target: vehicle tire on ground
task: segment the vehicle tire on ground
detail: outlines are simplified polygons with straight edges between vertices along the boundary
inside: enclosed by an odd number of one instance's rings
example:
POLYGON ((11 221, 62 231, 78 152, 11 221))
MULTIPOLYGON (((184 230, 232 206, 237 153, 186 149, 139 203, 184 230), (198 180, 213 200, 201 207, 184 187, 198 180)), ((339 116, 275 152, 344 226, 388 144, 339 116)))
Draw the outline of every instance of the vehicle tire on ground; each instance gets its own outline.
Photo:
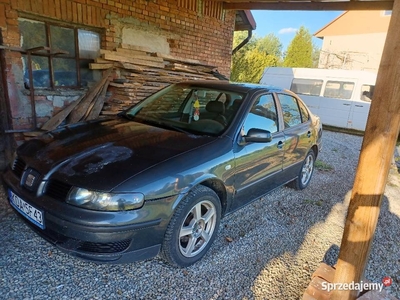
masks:
POLYGON ((200 185, 193 188, 177 207, 171 220, 167 228, 163 243, 161 250, 160 256, 170 264, 176 267, 186 267, 192 265, 203 257, 210 247, 218 232, 220 222, 221 210, 221 205, 220 200, 215 192, 211 188, 200 185))
POLYGON ((306 157, 303 162, 302 166, 297 178, 293 181, 288 184, 288 186, 293 188, 299 190, 305 189, 309 184, 313 174, 315 165, 315 154, 313 150, 310 150, 306 156, 306 157))

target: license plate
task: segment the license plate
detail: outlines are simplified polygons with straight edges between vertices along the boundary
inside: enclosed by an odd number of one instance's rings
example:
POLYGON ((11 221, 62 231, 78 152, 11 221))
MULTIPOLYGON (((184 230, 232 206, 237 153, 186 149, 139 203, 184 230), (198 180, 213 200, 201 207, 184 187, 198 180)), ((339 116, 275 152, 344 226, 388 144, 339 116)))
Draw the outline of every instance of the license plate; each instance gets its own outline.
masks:
POLYGON ((44 223, 43 212, 40 210, 31 205, 22 199, 10 190, 8 190, 9 197, 10 203, 15 209, 31 222, 42 229, 44 229, 45 228, 44 223))

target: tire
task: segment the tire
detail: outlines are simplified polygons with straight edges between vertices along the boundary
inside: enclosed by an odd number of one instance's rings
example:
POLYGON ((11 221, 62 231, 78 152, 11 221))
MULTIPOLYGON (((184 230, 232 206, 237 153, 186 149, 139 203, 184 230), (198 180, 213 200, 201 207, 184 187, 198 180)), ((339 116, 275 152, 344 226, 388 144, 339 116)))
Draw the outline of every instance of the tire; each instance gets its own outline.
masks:
POLYGON ((289 183, 289 186, 295 189, 300 190, 305 189, 309 184, 311 180, 314 171, 315 161, 315 155, 313 150, 310 150, 307 155, 303 162, 302 166, 297 178, 293 181, 289 183))
POLYGON ((220 200, 215 192, 209 188, 201 185, 193 188, 177 207, 171 220, 167 228, 160 255, 163 259, 171 265, 177 267, 187 267, 193 264, 202 258, 209 249, 217 234, 220 222, 221 210, 221 205, 220 200))

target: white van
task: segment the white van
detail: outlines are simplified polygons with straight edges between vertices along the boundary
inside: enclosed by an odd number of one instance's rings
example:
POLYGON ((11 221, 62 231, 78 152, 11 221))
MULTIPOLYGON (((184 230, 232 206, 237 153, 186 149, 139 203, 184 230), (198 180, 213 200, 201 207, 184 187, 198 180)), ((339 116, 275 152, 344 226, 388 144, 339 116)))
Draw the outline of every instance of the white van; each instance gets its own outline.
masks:
POLYGON ((370 104, 374 90, 377 75, 373 72, 350 70, 299 68, 267 67, 264 71, 259 84, 268 84, 291 90, 301 97, 313 113, 319 116, 323 124, 336 127, 364 131, 369 112, 370 104))

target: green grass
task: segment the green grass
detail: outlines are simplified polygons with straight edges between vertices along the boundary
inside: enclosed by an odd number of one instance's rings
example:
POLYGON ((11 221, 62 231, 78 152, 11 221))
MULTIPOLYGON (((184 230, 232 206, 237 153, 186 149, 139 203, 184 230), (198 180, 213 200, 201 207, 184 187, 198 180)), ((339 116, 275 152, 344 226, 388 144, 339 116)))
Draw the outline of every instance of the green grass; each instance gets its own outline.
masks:
POLYGON ((306 199, 305 198, 304 203, 308 204, 312 204, 318 206, 322 206, 324 201, 323 199, 315 200, 310 199, 306 199))
POLYGON ((332 166, 320 160, 316 160, 315 164, 315 168, 318 170, 323 171, 330 171, 334 169, 332 166))

